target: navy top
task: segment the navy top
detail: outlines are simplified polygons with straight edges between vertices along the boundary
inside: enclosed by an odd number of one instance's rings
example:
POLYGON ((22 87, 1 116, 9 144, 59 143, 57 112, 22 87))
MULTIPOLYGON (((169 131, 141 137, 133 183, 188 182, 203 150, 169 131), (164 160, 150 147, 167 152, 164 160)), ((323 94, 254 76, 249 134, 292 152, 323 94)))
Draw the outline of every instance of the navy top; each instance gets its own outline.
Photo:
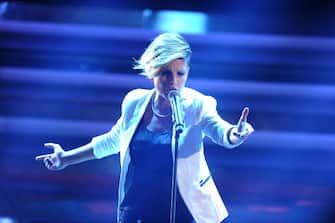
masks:
MULTIPOLYGON (((171 145, 172 131, 171 129, 165 132, 153 132, 147 129, 145 125, 141 122, 134 135, 129 147, 131 160, 126 178, 125 189, 125 197, 120 206, 120 211, 126 211, 131 212, 131 215, 136 215, 139 219, 149 217, 151 218, 155 216, 162 222, 163 218, 169 220, 172 169, 172 160, 171 145)), ((177 209, 176 219, 180 214, 184 215, 186 214, 181 212, 187 212, 188 219, 190 216, 178 192, 177 199, 177 204, 178 206, 182 205, 182 208, 177 209)))

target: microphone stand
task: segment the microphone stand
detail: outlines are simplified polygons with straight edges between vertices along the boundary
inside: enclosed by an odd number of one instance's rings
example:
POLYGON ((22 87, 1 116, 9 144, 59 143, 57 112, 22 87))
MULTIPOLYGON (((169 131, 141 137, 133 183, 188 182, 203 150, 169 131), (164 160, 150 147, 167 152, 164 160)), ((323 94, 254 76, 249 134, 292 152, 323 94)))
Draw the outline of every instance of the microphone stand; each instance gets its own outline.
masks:
POLYGON ((180 95, 178 91, 174 90, 170 91, 168 96, 169 98, 172 110, 173 132, 171 147, 172 154, 173 160, 172 169, 171 190, 170 216, 170 223, 175 223, 176 207, 177 184, 177 162, 179 146, 179 137, 181 133, 182 133, 184 128, 184 124, 181 109, 180 99, 180 95))
POLYGON ((177 185, 177 162, 179 142, 179 136, 181 132, 177 130, 179 129, 174 125, 173 130, 172 144, 171 144, 173 156, 172 173, 171 190, 171 194, 170 213, 170 223, 175 223, 176 209, 176 205, 177 185))

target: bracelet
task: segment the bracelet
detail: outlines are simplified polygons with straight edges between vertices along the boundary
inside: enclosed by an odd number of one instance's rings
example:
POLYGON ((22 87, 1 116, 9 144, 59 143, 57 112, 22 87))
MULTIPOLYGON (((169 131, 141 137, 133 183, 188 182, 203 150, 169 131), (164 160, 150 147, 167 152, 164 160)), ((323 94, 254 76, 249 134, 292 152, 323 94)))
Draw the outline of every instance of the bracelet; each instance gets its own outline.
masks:
POLYGON ((230 145, 234 145, 234 143, 230 140, 230 136, 232 131, 235 127, 231 127, 227 132, 227 140, 230 145))

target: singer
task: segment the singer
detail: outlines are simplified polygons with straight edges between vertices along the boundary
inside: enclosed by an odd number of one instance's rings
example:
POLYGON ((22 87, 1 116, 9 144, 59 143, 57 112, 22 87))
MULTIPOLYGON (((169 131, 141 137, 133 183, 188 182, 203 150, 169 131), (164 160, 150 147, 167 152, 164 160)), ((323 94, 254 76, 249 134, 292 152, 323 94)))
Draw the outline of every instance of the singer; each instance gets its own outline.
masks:
POLYGON ((43 161, 48 170, 60 170, 68 166, 93 159, 99 159, 114 154, 120 154, 121 171, 119 185, 118 210, 118 223, 169 223, 172 158, 171 146, 173 126, 180 126, 180 143, 178 152, 176 177, 177 181, 177 194, 176 223, 218 223, 227 222, 228 213, 212 178, 204 156, 203 138, 207 136, 214 142, 227 148, 233 148, 243 143, 254 130, 247 120, 249 109, 244 107, 240 120, 235 125, 228 123, 219 116, 216 109, 216 100, 193 89, 185 87, 190 71, 191 48, 181 35, 174 33, 165 33, 156 37, 150 44, 136 63, 133 69, 139 69, 142 75, 152 80, 154 88, 150 90, 138 89, 129 92, 123 100, 121 108, 121 116, 111 130, 105 134, 93 138, 91 142, 81 147, 65 151, 59 144, 45 143, 46 147, 52 149, 53 153, 37 156, 36 160, 43 161))

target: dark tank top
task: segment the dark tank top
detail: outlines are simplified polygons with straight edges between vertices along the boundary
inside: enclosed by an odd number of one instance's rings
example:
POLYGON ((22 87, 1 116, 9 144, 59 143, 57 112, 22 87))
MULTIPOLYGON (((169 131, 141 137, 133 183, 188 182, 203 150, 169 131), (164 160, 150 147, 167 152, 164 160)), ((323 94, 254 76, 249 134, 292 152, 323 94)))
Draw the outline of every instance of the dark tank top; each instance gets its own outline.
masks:
MULTIPOLYGON (((153 132, 147 129, 145 125, 141 122, 134 135, 129 147, 131 160, 128 169, 125 186, 125 196, 123 201, 120 206, 120 219, 122 223, 143 222, 158 222, 162 223, 169 222, 170 202, 172 167, 171 139, 172 135, 172 130, 164 132, 153 132)), ((176 222, 185 223, 192 222, 192 218, 183 201, 178 190, 177 197, 177 205, 176 222)))

